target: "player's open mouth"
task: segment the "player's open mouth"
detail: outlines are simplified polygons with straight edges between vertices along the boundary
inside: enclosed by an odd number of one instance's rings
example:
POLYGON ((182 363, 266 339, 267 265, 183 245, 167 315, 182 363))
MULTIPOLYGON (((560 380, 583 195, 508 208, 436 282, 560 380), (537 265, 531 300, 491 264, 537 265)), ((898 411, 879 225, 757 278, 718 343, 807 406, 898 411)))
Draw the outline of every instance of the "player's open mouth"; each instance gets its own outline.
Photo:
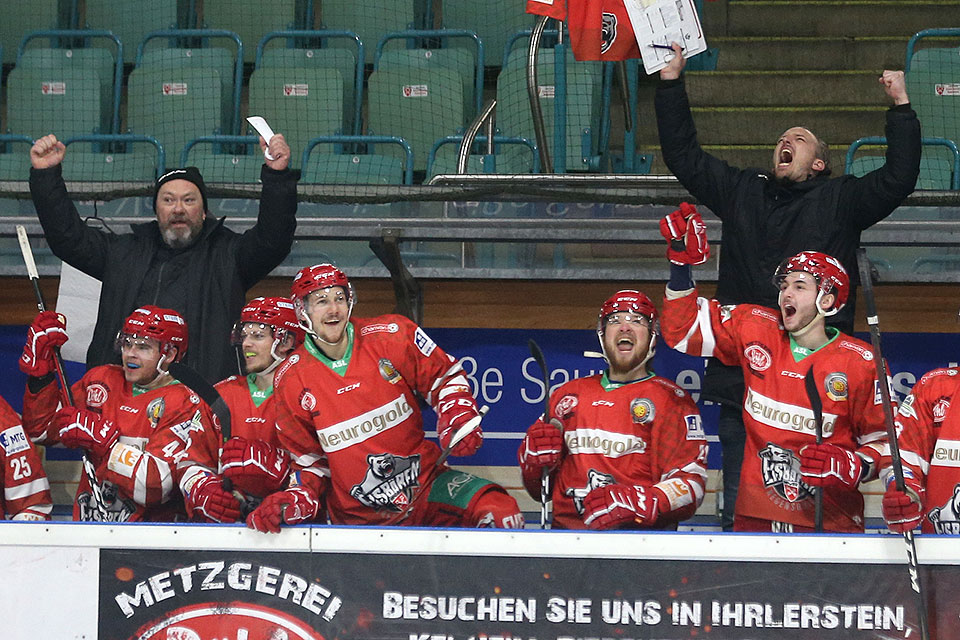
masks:
POLYGON ((140 365, 136 363, 129 362, 124 365, 126 368, 135 370, 140 368, 140 365))
POLYGON ((791 149, 785 147, 780 150, 779 157, 779 165, 787 165, 791 163, 793 159, 793 153, 791 149))
POLYGON ((785 320, 790 318, 796 314, 796 308, 792 305, 788 304, 783 306, 783 315, 785 320))
POLYGON ((244 352, 244 357, 249 358, 254 358, 258 355, 254 352, 244 352))
POLYGON ((634 342, 630 339, 626 337, 620 337, 617 342, 617 349, 620 351, 628 351, 633 348, 634 342))

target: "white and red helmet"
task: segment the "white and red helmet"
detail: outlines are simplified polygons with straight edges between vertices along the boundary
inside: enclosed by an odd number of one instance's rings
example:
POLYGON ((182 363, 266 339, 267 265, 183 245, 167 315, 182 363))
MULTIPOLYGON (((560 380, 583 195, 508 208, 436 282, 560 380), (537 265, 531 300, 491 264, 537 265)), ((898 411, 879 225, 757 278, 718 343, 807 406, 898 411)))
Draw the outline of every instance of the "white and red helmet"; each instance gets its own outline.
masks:
POLYGON ((356 298, 353 288, 344 272, 333 264, 323 263, 302 268, 295 276, 291 287, 291 296, 300 326, 310 334, 316 336, 312 326, 312 322, 306 312, 305 301, 307 296, 314 291, 340 286, 347 296, 348 310, 347 317, 349 321, 356 298))
POLYGON ((298 322, 293 303, 291 299, 280 297, 259 297, 252 300, 242 309, 240 319, 235 325, 231 336, 233 344, 238 345, 242 343, 241 329, 245 323, 254 323, 271 327, 275 338, 282 340, 285 335, 292 335, 294 339, 294 346, 300 344, 304 337, 304 331, 298 322))
POLYGON ((611 315, 617 313, 628 313, 642 316, 647 319, 650 338, 647 355, 641 364, 648 362, 654 355, 656 339, 659 332, 658 315, 656 307, 648 296, 637 290, 619 290, 604 302, 598 315, 597 332, 604 358, 607 358, 603 337, 607 318, 611 315))
POLYGON ((162 355, 168 353, 171 347, 177 347, 175 362, 182 360, 186 353, 188 344, 188 331, 186 321, 177 311, 150 305, 144 305, 136 310, 127 317, 117 335, 116 346, 119 351, 124 338, 129 337, 150 338, 156 340, 159 344, 162 355))
POLYGON ((789 273, 798 272, 805 272, 810 274, 816 279, 819 289, 816 301, 816 305, 818 313, 825 316, 830 316, 835 314, 843 308, 848 298, 850 290, 850 281, 848 273, 839 261, 830 255, 821 252, 811 251, 803 251, 783 261, 779 266, 774 274, 773 281, 778 288, 789 273), (835 300, 831 308, 825 311, 821 307, 820 303, 823 295, 834 294, 835 300))

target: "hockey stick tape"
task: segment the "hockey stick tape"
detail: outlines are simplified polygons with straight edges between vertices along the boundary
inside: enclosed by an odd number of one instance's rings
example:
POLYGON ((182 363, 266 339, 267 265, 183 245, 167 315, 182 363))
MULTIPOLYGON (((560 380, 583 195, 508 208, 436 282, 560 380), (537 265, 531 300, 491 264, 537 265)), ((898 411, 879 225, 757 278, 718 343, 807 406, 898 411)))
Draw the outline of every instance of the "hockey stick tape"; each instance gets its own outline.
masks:
MULTIPOLYGON (((263 137, 268 146, 270 142, 275 133, 263 117, 257 116, 251 116, 247 118, 248 123, 257 131, 259 135, 263 137)), ((272 161, 277 159, 270 155, 268 151, 264 149, 264 157, 268 160, 272 161)))
POLYGON ((483 418, 488 411, 488 406, 485 405, 479 409, 479 415, 472 418, 454 433, 447 448, 452 448, 466 437, 472 432, 478 428, 483 418))

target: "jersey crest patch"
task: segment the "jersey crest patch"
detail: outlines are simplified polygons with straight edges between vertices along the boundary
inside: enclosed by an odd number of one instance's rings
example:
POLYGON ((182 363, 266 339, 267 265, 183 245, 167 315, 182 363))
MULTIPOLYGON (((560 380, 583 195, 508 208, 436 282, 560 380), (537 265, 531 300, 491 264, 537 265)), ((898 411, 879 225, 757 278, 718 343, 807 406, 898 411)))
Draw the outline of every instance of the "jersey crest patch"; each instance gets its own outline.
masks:
POLYGON ((772 361, 772 357, 770 351, 766 346, 756 342, 752 342, 744 349, 743 354, 751 370, 758 372, 763 372, 770 368, 772 361))
POLYGON ((554 410, 556 417, 562 420, 567 418, 573 415, 575 409, 578 405, 578 397, 572 393, 567 395, 563 396, 557 404, 554 410))
POLYGON ((184 421, 172 427, 171 431, 184 442, 189 442, 191 438, 189 433, 196 432, 202 432, 203 428, 201 412, 197 410, 190 420, 184 421))
POLYGON ((943 420, 950 406, 950 399, 947 397, 942 397, 937 400, 932 409, 933 418, 935 423, 941 423, 943 420))
POLYGON ((841 372, 834 372, 826 376, 824 384, 827 396, 834 401, 846 401, 848 394, 848 385, 847 376, 841 372))
POLYGON ((647 424, 653 421, 655 417, 655 408, 654 404, 650 399, 644 398, 636 398, 631 401, 630 407, 630 411, 633 422, 639 424, 647 424))
POLYGON ((571 498, 578 515, 583 516, 584 510, 583 503, 584 499, 589 492, 600 487, 615 484, 616 480, 611 474, 603 473, 592 468, 588 470, 586 485, 580 488, 574 487, 570 487, 565 491, 565 495, 571 498))
POLYGON ((163 397, 158 397, 148 403, 146 410, 146 414, 150 422, 152 429, 156 429, 160 420, 164 414, 165 408, 165 402, 163 397))
POLYGON ((616 40, 617 36, 617 14, 602 12, 601 39, 601 45, 600 50, 601 54, 606 53, 616 40))
POLYGON ((363 480, 350 489, 350 495, 366 506, 381 511, 399 512, 409 505, 415 490, 419 485, 418 481, 421 465, 419 454, 406 457, 398 456, 388 453, 367 455, 368 468, 363 480))
POLYGON ((30 449, 30 443, 21 425, 16 425, 0 432, 0 444, 8 457, 26 450, 30 449))
POLYGON ((417 347, 425 357, 429 357, 437 346, 421 328, 417 327, 414 338, 414 341, 417 347))
POLYGON ((382 357, 379 361, 378 366, 381 376, 388 382, 392 384, 396 384, 403 379, 401 375, 390 360, 382 357))
POLYGON ((299 400, 301 408, 308 413, 312 413, 316 407, 316 399, 314 395, 306 390, 302 390, 299 400))
POLYGON ((800 509, 799 502, 813 497, 813 490, 802 481, 799 468, 799 460, 791 450, 769 442, 766 447, 757 452, 762 461, 762 477, 764 485, 768 490, 771 499, 781 507, 796 510, 800 509))
POLYGON ((91 407, 98 408, 103 406, 107 400, 109 393, 108 389, 105 384, 97 383, 93 383, 86 388, 86 403, 87 407, 91 407))

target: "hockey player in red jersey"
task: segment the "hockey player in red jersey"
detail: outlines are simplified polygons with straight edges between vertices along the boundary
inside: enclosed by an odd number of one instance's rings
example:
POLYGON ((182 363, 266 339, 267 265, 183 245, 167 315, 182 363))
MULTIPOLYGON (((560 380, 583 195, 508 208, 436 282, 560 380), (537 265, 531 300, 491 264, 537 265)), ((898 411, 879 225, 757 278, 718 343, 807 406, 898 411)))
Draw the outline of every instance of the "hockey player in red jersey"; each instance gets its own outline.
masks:
POLYGON ((30 376, 24 402, 24 429, 45 444, 60 442, 67 447, 85 449, 95 471, 98 487, 92 492, 86 474, 81 477, 74 507, 74 520, 131 521, 172 521, 183 517, 184 506, 177 484, 188 479, 185 472, 191 459, 215 468, 219 437, 207 406, 195 394, 172 379, 165 369, 169 363, 179 361, 187 350, 187 328, 184 319, 175 311, 146 305, 136 310, 126 319, 116 339, 123 365, 105 365, 93 368, 71 387, 77 405, 59 408, 58 390, 51 377, 53 348, 67 340, 63 315, 43 311, 32 324, 20 367, 30 376))
POLYGON ((531 496, 539 500, 542 469, 548 469, 554 476, 551 493, 555 528, 576 529, 646 528, 675 529, 679 521, 691 517, 704 498, 708 447, 697 407, 690 397, 673 382, 650 373, 647 365, 653 356, 657 333, 657 311, 647 295, 635 290, 620 290, 602 305, 597 322, 597 334, 609 368, 605 373, 569 381, 552 392, 549 416, 544 416, 528 429, 518 453, 524 484, 531 496))
MULTIPOLYGON (((289 456, 279 445, 276 430, 276 414, 273 387, 275 370, 289 353, 303 341, 304 331, 299 325, 290 298, 260 297, 251 301, 242 309, 240 319, 233 329, 232 342, 241 349, 246 376, 232 376, 218 383, 215 388, 228 406, 231 416, 232 436, 224 445, 220 455, 220 471, 244 497, 244 507, 249 509, 267 495, 284 487, 288 479, 289 456)), ((203 517, 220 523, 237 521, 237 500, 220 493, 221 500, 209 501, 203 517)))
POLYGON ((884 456, 881 478, 887 488, 882 501, 883 516, 889 528, 897 532, 904 532, 922 526, 922 532, 960 536, 960 408, 950 406, 960 387, 960 368, 939 368, 926 373, 914 386, 910 393, 899 406, 896 422, 898 441, 905 482, 905 491, 897 491, 890 456, 884 456))
POLYGON ((749 305, 722 306, 716 301, 697 297, 689 265, 702 263, 708 246, 703 222, 692 206, 665 216, 660 229, 670 244, 671 278, 666 290, 662 326, 665 341, 676 350, 695 356, 715 356, 726 364, 742 366, 746 383, 743 411, 747 434, 740 487, 735 510, 734 529, 738 531, 810 532, 815 530, 815 486, 823 491, 823 530, 835 532, 863 532, 863 501, 858 485, 876 477, 886 436, 873 355, 868 344, 825 326, 825 317, 837 312, 846 302, 850 280, 838 260, 819 252, 802 252, 782 263, 773 277, 779 289, 780 314, 764 307, 749 305), (816 444, 816 418, 805 390, 805 376, 811 370, 822 405, 822 444, 816 444))
MULTIPOLYGON (((384 524, 395 521, 407 525, 520 527, 524 521, 515 500, 498 485, 472 475, 436 465, 442 451, 425 437, 416 392, 437 412, 440 447, 447 447, 456 432, 469 423, 479 424, 479 414, 460 363, 437 346, 422 329, 401 315, 388 315, 367 319, 351 319, 355 296, 344 272, 329 263, 302 268, 293 281, 292 296, 299 321, 308 334, 303 344, 288 357, 275 376, 279 444, 291 453, 295 475, 288 490, 272 494, 246 519, 249 526, 261 531, 279 531, 280 525, 307 522, 317 517, 321 497, 325 497, 330 521, 336 524, 384 524)), ((453 456, 471 455, 483 444, 480 426, 453 447, 453 456)))
POLYGON ((52 509, 52 502, 48 478, 45 473, 40 455, 23 430, 20 417, 4 399, 0 397, 0 464, 3 470, 0 476, 2 495, 0 495, 0 520, 8 519, 18 521, 40 521, 49 520, 52 509))

